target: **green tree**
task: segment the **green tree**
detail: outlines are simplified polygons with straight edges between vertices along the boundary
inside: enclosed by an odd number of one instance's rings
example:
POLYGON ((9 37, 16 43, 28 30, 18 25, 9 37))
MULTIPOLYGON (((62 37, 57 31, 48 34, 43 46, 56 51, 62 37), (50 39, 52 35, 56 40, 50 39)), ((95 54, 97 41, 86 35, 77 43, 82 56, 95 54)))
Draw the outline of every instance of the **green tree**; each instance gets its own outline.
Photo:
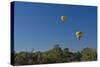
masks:
POLYGON ((69 54, 70 52, 68 48, 64 48, 63 52, 64 56, 69 57, 69 54))
POLYGON ((80 52, 79 51, 75 53, 74 52, 75 61, 81 61, 81 56, 82 56, 80 52))
POLYGON ((36 64, 41 64, 42 62, 42 58, 43 60, 42 56, 42 52, 38 51, 39 52, 36 52, 37 57, 37 61, 36 64))
POLYGON ((68 62, 69 61, 70 53, 68 48, 64 48, 63 51, 63 60, 62 58, 63 62, 68 62))
POLYGON ((95 50, 91 48, 84 48, 81 53, 82 55, 81 60, 84 61, 89 61, 96 60, 97 59, 97 55, 96 50, 95 50))
POLYGON ((27 52, 19 52, 21 53, 16 53, 15 60, 15 65, 23 65, 27 64, 27 58, 26 60, 27 56, 27 52))
POLYGON ((51 61, 57 63, 62 62, 63 54, 63 52, 59 45, 57 44, 58 45, 54 45, 54 46, 49 52, 49 57, 51 57, 51 61))

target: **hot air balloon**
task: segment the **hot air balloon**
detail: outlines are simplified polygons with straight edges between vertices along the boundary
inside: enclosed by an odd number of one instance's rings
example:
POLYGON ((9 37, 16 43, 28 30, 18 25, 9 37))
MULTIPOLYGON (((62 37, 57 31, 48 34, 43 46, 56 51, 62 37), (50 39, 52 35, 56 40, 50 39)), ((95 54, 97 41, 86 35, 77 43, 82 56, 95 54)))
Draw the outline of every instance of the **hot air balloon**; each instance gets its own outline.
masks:
POLYGON ((61 16, 60 18, 63 23, 64 23, 64 21, 68 18, 65 16, 61 16))
POLYGON ((80 39, 81 38, 83 33, 79 31, 77 32, 76 33, 76 37, 79 41, 80 39))

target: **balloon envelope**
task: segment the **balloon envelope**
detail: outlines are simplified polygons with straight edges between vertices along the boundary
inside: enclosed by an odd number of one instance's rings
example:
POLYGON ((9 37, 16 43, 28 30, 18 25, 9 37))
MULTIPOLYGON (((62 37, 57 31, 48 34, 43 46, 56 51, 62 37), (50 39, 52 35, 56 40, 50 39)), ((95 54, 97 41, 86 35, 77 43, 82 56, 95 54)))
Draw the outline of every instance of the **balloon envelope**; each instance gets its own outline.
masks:
POLYGON ((76 33, 76 37, 79 41, 80 39, 81 38, 83 33, 79 31, 77 32, 76 33))
POLYGON ((68 18, 66 16, 61 16, 61 21, 63 22, 68 18))

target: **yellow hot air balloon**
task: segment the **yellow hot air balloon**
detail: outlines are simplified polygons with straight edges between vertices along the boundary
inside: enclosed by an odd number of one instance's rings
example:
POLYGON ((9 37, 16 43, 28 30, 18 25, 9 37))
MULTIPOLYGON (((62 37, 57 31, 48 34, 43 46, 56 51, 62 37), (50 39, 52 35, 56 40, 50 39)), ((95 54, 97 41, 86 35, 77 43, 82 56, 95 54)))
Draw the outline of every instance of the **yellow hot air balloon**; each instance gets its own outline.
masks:
POLYGON ((64 21, 68 18, 65 16, 61 16, 60 18, 63 23, 64 23, 64 21))
POLYGON ((80 39, 81 38, 83 33, 79 31, 77 32, 76 33, 76 37, 79 41, 80 39))

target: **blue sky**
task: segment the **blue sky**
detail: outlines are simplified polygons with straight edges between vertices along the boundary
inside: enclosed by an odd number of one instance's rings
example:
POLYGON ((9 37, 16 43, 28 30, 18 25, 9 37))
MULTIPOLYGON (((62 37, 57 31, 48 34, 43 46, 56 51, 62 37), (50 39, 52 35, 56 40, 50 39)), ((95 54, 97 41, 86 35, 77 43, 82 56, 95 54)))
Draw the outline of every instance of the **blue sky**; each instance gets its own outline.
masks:
POLYGON ((86 47, 95 48, 97 48, 97 13, 97 8, 94 6, 76 6, 70 5, 46 4, 37 3, 23 2, 15 2, 15 11, 14 32, 14 39, 15 51, 21 51, 30 50, 34 48, 37 51, 43 51, 47 50, 51 48, 56 44, 60 44, 58 45, 63 48, 68 48, 72 51, 76 51, 81 50, 86 47), (83 36, 80 41, 76 39, 75 32, 76 32, 79 31, 83 32, 83 36), (64 24, 62 23, 59 17, 63 15, 68 17, 64 24))

